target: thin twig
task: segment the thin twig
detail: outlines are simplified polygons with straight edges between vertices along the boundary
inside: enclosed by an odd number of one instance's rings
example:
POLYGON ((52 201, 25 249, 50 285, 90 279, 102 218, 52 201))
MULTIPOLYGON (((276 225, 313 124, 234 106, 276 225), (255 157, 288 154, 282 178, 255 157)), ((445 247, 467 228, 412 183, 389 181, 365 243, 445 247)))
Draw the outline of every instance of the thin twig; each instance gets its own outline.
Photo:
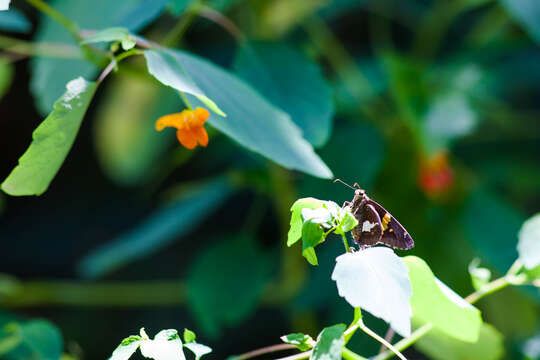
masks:
POLYGON ((281 358, 275 359, 276 360, 299 360, 308 358, 311 356, 312 350, 311 350, 297 354, 281 358))
POLYGON ((230 19, 219 12, 205 5, 200 5, 193 10, 198 13, 198 15, 211 21, 219 25, 226 30, 239 42, 245 41, 245 37, 241 31, 230 19))
POLYGON ((367 327, 364 323, 360 321, 359 324, 359 328, 367 334, 384 345, 389 349, 397 356, 402 360, 407 360, 403 354, 396 348, 394 346, 367 327))
MULTIPOLYGON (((393 337, 395 333, 394 329, 391 327, 389 327, 386 334, 384 338, 387 342, 391 343, 393 337)), ((382 343, 381 346, 379 350, 379 354, 383 353, 385 351, 385 347, 382 343)))
POLYGON ((254 350, 240 355, 232 356, 236 360, 244 360, 259 356, 261 355, 285 350, 296 349, 296 346, 289 344, 275 344, 277 345, 273 345, 254 350))

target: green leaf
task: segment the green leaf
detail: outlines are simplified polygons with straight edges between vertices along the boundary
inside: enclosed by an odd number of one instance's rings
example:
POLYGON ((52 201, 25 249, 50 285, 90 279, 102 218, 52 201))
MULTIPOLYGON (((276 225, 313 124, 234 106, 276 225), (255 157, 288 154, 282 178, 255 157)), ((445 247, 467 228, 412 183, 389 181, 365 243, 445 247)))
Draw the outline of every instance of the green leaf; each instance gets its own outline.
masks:
POLYGON ((337 230, 336 228, 336 233, 339 233, 344 234, 350 231, 358 225, 358 221, 355 217, 350 211, 350 207, 345 207, 343 210, 343 214, 337 230))
POLYGON ((0 11, 4 10, 8 10, 9 9, 10 1, 11 0, 0 0, 0 11))
MULTIPOLYGON (((80 29, 103 29, 116 26, 123 26, 133 33, 157 17, 166 8, 166 2, 162 0, 125 0, 121 1, 101 0, 51 0, 46 3, 78 25, 80 29)), ((90 79, 97 75, 99 70, 96 65, 84 59, 84 53, 80 51, 79 59, 64 59, 41 57, 36 57, 31 60, 31 90, 33 94, 38 108, 42 114, 47 114, 51 109, 55 100, 62 94, 65 85, 69 80, 79 76, 90 79)), ((63 26, 59 24, 52 17, 44 16, 40 18, 34 42, 68 43, 78 47, 77 41, 69 34, 63 26)))
POLYGON ((171 12, 175 15, 179 15, 183 13, 195 0, 169 0, 169 8, 171 12))
POLYGON ((184 344, 184 347, 188 348, 190 351, 194 353, 195 357, 196 360, 200 359, 203 356, 212 352, 211 348, 205 345, 194 342, 192 342, 184 344))
MULTIPOLYGON (((530 270, 525 269, 525 273, 530 280, 540 280, 540 265, 530 270)), ((540 284, 536 283, 535 286, 540 287, 540 284)))
POLYGON ((309 247, 311 246, 304 247, 303 245, 302 254, 302 255, 311 265, 316 266, 318 265, 318 261, 316 253, 314 247, 309 247))
POLYGON ((309 350, 314 342, 314 341, 311 337, 311 336, 301 333, 293 333, 291 334, 285 335, 280 337, 281 340, 285 343, 289 344, 294 345, 301 351, 305 351, 309 350))
POLYGON ((244 43, 239 47, 234 67, 239 75, 253 86, 273 104, 287 112, 295 123, 303 132, 306 139, 315 147, 319 147, 326 143, 330 133, 334 111, 331 88, 326 81, 319 65, 292 47, 284 44, 271 43, 244 43))
POLYGON ((16 9, 12 9, 4 12, 0 12, 0 29, 4 31, 22 33, 27 33, 31 31, 32 25, 30 21, 26 18, 24 14, 16 9))
POLYGON ((111 27, 98 31, 92 35, 82 41, 81 44, 97 43, 102 42, 121 42, 123 50, 129 50, 135 46, 135 41, 130 34, 127 28, 121 27, 111 27))
MULTIPOLYGON (((177 329, 168 329, 166 330, 162 330, 155 336, 153 340, 143 338, 140 344, 140 351, 145 357, 157 360, 185 360, 185 356, 183 352, 183 345, 178 335, 177 329)), ((144 329, 140 332, 144 334, 144 329)))
POLYGON ((114 350, 109 360, 128 360, 139 347, 142 340, 140 336, 132 335, 123 340, 119 346, 114 350))
POLYGON ((9 352, 14 349, 20 344, 22 340, 20 336, 17 335, 19 334, 14 333, 13 334, 9 334, 6 336, 0 336, 0 356, 1 356, 9 352))
POLYGON ((352 253, 346 253, 336 258, 336 265, 331 276, 332 280, 336 281, 339 295, 344 298, 354 309, 359 307, 384 320, 398 333, 404 337, 409 336, 411 331, 411 307, 410 302, 412 291, 407 268, 400 258, 388 247, 372 247, 352 253))
POLYGON ((431 323, 436 328, 449 336, 459 340, 473 343, 477 341, 482 323, 480 311, 468 303, 436 278, 427 264, 420 258, 413 256, 408 256, 402 259, 408 268, 413 292, 411 300, 411 304, 413 315, 413 322, 418 324, 431 323))
POLYGON ((167 160, 166 151, 173 142, 177 141, 173 134, 155 131, 155 122, 160 116, 170 113, 176 112, 181 108, 178 96, 156 83, 151 79, 119 75, 109 80, 101 100, 98 104, 97 113, 94 122, 94 139, 99 162, 107 176, 117 184, 123 186, 140 186, 152 179, 167 160))
POLYGON ((469 265, 468 269, 470 274, 473 287, 476 290, 478 290, 489 282, 491 278, 491 271, 486 268, 482 268, 478 266, 480 263, 480 258, 474 258, 469 265))
POLYGON ((343 324, 338 324, 333 326, 323 329, 318 338, 318 340, 310 356, 310 360, 338 360, 342 359, 342 349, 345 344, 344 333, 346 326, 343 324))
POLYGON ((200 88, 193 81, 190 76, 175 58, 169 52, 162 50, 148 50, 144 52, 147 63, 148 71, 158 80, 165 85, 173 88, 177 90, 194 96, 218 115, 223 116, 227 115, 220 109, 216 103, 206 96, 200 88))
POLYGON ((187 303, 203 330, 210 336, 216 336, 220 333, 223 326, 235 326, 254 311, 264 286, 272 279, 270 275, 271 257, 255 245, 255 239, 242 236, 235 237, 221 237, 219 242, 212 245, 197 257, 189 270, 187 277, 187 288, 190 290, 187 295, 187 303))
MULTIPOLYGON (((3 97, 6 92, 9 88, 11 84, 13 79, 14 71, 13 65, 2 58, 0 58, 0 98, 3 97)), ((3 14, 0 11, 0 15, 3 14)))
POLYGON ((313 198, 301 198, 294 202, 291 208, 291 213, 290 228, 288 234, 287 246, 291 246, 299 240, 301 239, 302 235, 303 222, 302 215, 302 209, 306 208, 311 209, 316 209, 322 207, 324 203, 324 201, 313 198))
POLYGON ((468 360, 472 359, 493 360, 497 360, 502 358, 504 354, 504 340, 502 335, 491 324, 483 323, 480 329, 478 341, 472 343, 459 340, 449 336, 440 330, 434 328, 416 342, 415 346, 431 358, 429 359, 440 360, 468 360))
POLYGON ((187 329, 184 329, 183 335, 184 343, 188 343, 196 340, 196 334, 192 331, 186 328, 187 329))
POLYGON ((63 346, 63 342, 62 337, 58 329, 53 325, 47 321, 41 320, 33 320, 21 323, 9 323, 3 327, 4 334, 8 328, 10 333, 20 339, 18 346, 7 350, 10 350, 3 355, 2 359, 9 360, 29 359, 52 360, 58 360, 62 354, 63 346))
POLYGON ((54 105, 54 109, 33 133, 33 140, 26 152, 19 158, 19 163, 4 181, 1 186, 3 191, 13 196, 32 195, 39 195, 45 192, 64 161, 74 141, 85 113, 97 87, 96 83, 88 82, 80 77, 69 82, 66 86, 67 90, 54 105))
MULTIPOLYGON (((318 177, 325 178, 332 178, 332 173, 317 155, 310 144, 302 137, 301 132, 288 115, 276 108, 259 95, 256 91, 237 77, 209 62, 183 51, 176 50, 171 52, 201 90, 210 98, 214 100, 227 115, 227 117, 211 115, 208 122, 217 129, 229 136, 243 146, 266 157, 287 168, 299 170, 318 177)), ((189 100, 193 106, 201 106, 201 102, 192 96, 188 95, 189 100)))
POLYGON ((319 223, 309 220, 303 223, 302 230, 302 254, 308 261, 312 265, 317 265, 318 263, 314 248, 318 244, 324 240, 324 230, 319 223))
POLYGON ((232 191, 230 183, 224 178, 218 178, 188 189, 177 197, 169 204, 157 210, 141 223, 112 241, 98 248, 81 260, 78 267, 79 273, 85 277, 100 277, 132 261, 148 256, 175 241, 188 234, 218 207, 222 204, 232 191))
POLYGON ((540 265, 540 213, 533 216, 523 223, 518 235, 519 238, 517 247, 520 259, 521 259, 525 267, 530 270, 540 265))
POLYGON ((516 21, 523 26, 525 30, 536 43, 540 43, 540 3, 535 0, 501 0, 503 6, 516 21))

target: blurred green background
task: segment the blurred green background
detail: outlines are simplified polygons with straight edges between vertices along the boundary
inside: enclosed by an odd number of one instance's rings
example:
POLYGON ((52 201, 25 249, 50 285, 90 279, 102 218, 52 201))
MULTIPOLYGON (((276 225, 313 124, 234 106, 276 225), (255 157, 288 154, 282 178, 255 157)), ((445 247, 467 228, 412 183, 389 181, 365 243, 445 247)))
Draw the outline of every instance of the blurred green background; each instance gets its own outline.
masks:
MULTIPOLYGON (((466 266, 476 256, 496 274, 504 273, 516 257, 517 232, 523 221, 537 210, 540 198, 540 2, 533 0, 311 0, 208 0, 206 9, 192 16, 189 0, 55 0, 48 3, 87 30, 120 25, 157 42, 170 41, 170 45, 199 54, 232 71, 289 114, 337 178, 360 185, 375 199, 392 212, 414 237, 417 246, 409 252, 425 259, 437 276, 463 296, 473 292, 466 266)), ((290 206, 299 197, 311 196, 341 202, 352 199, 353 191, 341 185, 286 169, 254 153, 212 129, 209 147, 192 151, 181 148, 170 131, 158 133, 152 128, 157 117, 183 109, 178 97, 146 74, 142 59, 129 59, 102 85, 92 103, 70 154, 47 192, 39 197, 10 197, 0 193, 0 321, 16 316, 45 318, 61 330, 65 351, 83 359, 107 358, 121 339, 144 326, 152 334, 163 328, 195 329, 201 342, 214 347, 213 358, 222 358, 279 342, 279 335, 302 331, 315 336, 324 326, 352 320, 352 309, 339 298, 330 274, 342 246, 338 237, 317 248, 320 265, 313 269, 301 256, 300 247, 285 248, 290 206)), ((73 58, 70 33, 23 1, 14 1, 10 13, 0 13, 2 60, 0 64, 1 177, 5 179, 29 144, 32 133, 74 74, 93 79, 98 73, 95 65, 73 58), (50 44, 38 49, 36 43, 50 44)), ((522 343, 540 331, 539 290, 506 289, 477 303, 484 319, 504 335, 505 354, 494 358, 523 359, 522 343)), ((366 355, 377 353, 379 345, 359 335, 350 348, 366 355)), ((367 323, 383 335, 387 328, 383 322, 368 316, 367 323)), ((414 358, 424 358, 417 349, 405 353, 414 358)))

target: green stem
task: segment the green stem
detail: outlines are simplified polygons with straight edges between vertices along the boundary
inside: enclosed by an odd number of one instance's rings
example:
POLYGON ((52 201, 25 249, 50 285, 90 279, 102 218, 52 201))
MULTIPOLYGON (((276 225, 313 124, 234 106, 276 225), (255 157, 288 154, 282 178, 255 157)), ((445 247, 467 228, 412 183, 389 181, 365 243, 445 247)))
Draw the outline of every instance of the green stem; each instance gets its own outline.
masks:
POLYGON ((479 289, 465 298, 465 300, 472 304, 476 303, 479 300, 487 295, 491 294, 506 287, 510 285, 521 285, 525 283, 527 279, 526 274, 516 275, 507 275, 491 282, 483 286, 479 289))
POLYGON ((310 357, 312 352, 312 350, 311 350, 297 354, 281 358, 275 359, 276 360, 297 360, 306 359, 310 357))
POLYGON ((359 328, 367 334, 379 342, 384 345, 393 352, 396 356, 402 360, 407 360, 403 354, 395 347, 366 326, 360 319, 359 324, 359 328))
POLYGON ((193 10, 200 6, 200 1, 196 1, 191 5, 189 6, 176 24, 163 39, 162 44, 166 47, 171 47, 177 44, 182 38, 185 33, 196 17, 198 13, 193 10))
MULTIPOLYGON (((433 328, 433 326, 431 323, 427 323, 413 332, 410 336, 399 341, 393 346, 400 351, 402 351, 409 347, 433 328)), ((391 358, 395 354, 390 351, 386 351, 371 359, 374 360, 385 360, 391 358)))
POLYGON ((71 45, 60 43, 35 43, 0 35, 0 48, 5 49, 10 52, 30 56, 39 56, 61 58, 81 59, 81 55, 79 49, 76 47, 71 45))
POLYGON ((181 96, 181 97, 184 102, 186 106, 189 110, 193 110, 193 109, 185 93, 186 92, 181 91, 179 92, 181 96))
POLYGON ((359 324, 362 319, 361 308, 354 308, 354 317, 352 322, 348 329, 344 332, 345 343, 347 343, 354 334, 358 328, 359 324))
POLYGON ((351 250, 348 244, 348 242, 345 234, 341 234, 342 239, 346 252, 351 252, 351 250))
POLYGON ((69 19, 46 3, 41 0, 25 0, 30 4, 43 13, 47 15, 56 21, 67 29, 77 41, 83 40, 79 33, 79 29, 77 25, 69 19))

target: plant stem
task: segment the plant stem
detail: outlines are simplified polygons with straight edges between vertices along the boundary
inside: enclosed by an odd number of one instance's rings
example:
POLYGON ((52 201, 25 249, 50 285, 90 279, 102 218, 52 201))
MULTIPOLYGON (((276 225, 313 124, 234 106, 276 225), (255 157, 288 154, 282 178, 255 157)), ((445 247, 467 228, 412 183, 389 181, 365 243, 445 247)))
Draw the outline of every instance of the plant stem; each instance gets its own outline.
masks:
POLYGON ((214 9, 202 4, 200 4, 193 9, 198 15, 211 21, 215 23, 220 26, 228 32, 234 37, 236 41, 240 43, 245 41, 245 36, 237 26, 230 19, 214 9))
POLYGON ((343 242, 346 252, 351 252, 351 250, 348 244, 348 242, 345 234, 341 234, 341 235, 343 242))
MULTIPOLYGON (((423 336, 433 328, 433 326, 431 323, 427 323, 413 332, 410 336, 399 341, 393 346, 401 351, 402 351, 410 346, 416 342, 416 341, 423 336)), ((391 358, 395 354, 390 351, 386 351, 371 359, 374 360, 385 360, 391 358)))
POLYGON ((396 356, 402 360, 407 360, 401 352, 391 344, 370 329, 360 320, 359 323, 359 328, 367 334, 384 345, 393 352, 396 356))
POLYGON ((273 345, 254 350, 240 355, 232 356, 236 360, 244 360, 248 359, 265 354, 280 351, 292 349, 296 349, 296 346, 289 344, 275 344, 277 345, 273 345))
MULTIPOLYGON (((391 328, 393 327, 389 327, 386 334, 384 338, 387 342, 391 343, 392 339, 395 334, 395 331, 391 328)), ((382 343, 381 346, 379 350, 379 354, 384 352, 385 351, 385 347, 382 343)))
POLYGON ((59 12, 46 3, 41 0, 25 0, 30 4, 43 13, 47 15, 56 21, 67 29, 77 41, 83 40, 79 32, 78 26, 76 24, 59 12))
POLYGON ((179 92, 184 103, 189 110, 193 110, 193 109, 185 93, 186 92, 180 91, 179 92))
POLYGON ((10 52, 30 56, 38 56, 62 58, 69 58, 78 59, 82 58, 79 49, 76 47, 71 45, 60 43, 35 43, 0 35, 0 48, 5 49, 10 52))
POLYGON ((478 290, 466 297, 465 300, 472 304, 476 303, 479 300, 485 296, 504 288, 510 285, 519 285, 524 284, 527 278, 525 274, 514 276, 516 275, 507 275, 493 281, 483 286, 478 290))
POLYGON ((275 359, 276 360, 299 360, 308 358, 311 356, 312 350, 311 350, 297 354, 281 358, 275 359))
POLYGON ((187 9, 176 24, 163 39, 162 44, 166 47, 171 47, 177 44, 182 38, 186 31, 192 23, 197 15, 196 11, 194 11, 199 5, 200 1, 196 1, 187 9))

